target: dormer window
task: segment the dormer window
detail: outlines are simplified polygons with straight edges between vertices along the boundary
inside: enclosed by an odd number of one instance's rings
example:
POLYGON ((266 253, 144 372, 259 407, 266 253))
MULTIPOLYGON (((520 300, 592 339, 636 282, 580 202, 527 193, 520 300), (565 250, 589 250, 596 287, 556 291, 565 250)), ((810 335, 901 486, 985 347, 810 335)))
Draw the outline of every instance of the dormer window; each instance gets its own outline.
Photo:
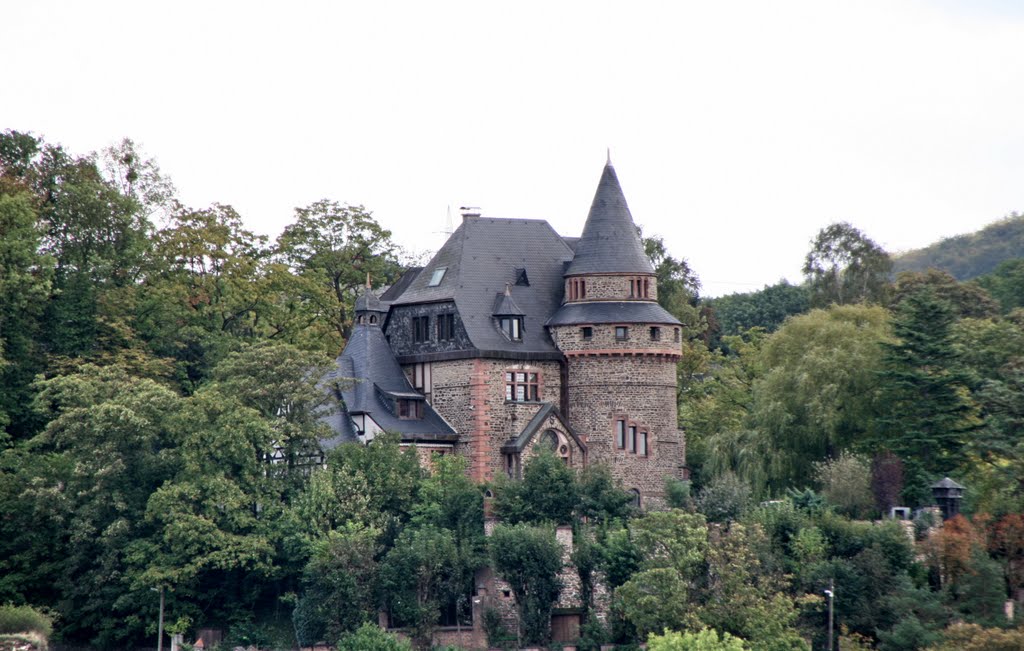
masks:
POLYGON ((503 333, 513 341, 521 341, 523 328, 522 317, 514 316, 504 316, 499 318, 499 326, 503 333))
POLYGON ((427 285, 429 287, 435 287, 439 285, 443 279, 447 270, 447 267, 441 267, 434 270, 429 281, 427 285))
POLYGON ((397 399, 397 414, 400 419, 409 420, 421 420, 423 417, 423 401, 419 400, 401 399, 397 399))

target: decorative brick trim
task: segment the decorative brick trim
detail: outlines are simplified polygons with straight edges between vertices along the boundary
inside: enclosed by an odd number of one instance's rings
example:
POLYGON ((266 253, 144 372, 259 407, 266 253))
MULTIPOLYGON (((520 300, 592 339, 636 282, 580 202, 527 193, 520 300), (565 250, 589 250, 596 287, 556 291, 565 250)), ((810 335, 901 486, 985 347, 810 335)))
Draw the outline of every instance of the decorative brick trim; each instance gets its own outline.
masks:
POLYGON ((608 348, 602 349, 574 350, 564 351, 566 357, 614 356, 632 356, 655 357, 680 358, 681 354, 680 351, 673 349, 643 349, 608 348))
POLYGON ((490 442, 490 411, 488 400, 487 369, 483 359, 475 359, 473 363, 470 380, 470 409, 472 410, 470 440, 471 438, 471 462, 470 473, 473 480, 479 483, 491 480, 490 474, 487 470, 488 460, 492 453, 490 442))

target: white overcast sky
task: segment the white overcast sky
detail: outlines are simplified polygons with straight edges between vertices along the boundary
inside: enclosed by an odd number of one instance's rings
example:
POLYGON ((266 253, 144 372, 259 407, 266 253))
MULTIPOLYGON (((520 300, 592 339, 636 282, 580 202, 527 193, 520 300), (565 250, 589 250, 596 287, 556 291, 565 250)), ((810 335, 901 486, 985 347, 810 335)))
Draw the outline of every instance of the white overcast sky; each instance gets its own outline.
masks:
POLYGON ((29 131, 83 154, 130 136, 173 179, 184 202, 199 207, 218 202, 234 205, 253 230, 275 237, 298 207, 323 198, 364 205, 412 252, 438 248, 448 206, 479 205, 487 216, 545 218, 563 235, 579 235, 609 148, 636 222, 666 240, 671 254, 688 260, 711 295, 756 289, 785 277, 795 281, 812 236, 829 222, 848 220, 891 252, 921 246, 945 236, 972 231, 1024 207, 1024 1, 851 2, 484 2, 69 2, 0 0, 0 127, 29 131))

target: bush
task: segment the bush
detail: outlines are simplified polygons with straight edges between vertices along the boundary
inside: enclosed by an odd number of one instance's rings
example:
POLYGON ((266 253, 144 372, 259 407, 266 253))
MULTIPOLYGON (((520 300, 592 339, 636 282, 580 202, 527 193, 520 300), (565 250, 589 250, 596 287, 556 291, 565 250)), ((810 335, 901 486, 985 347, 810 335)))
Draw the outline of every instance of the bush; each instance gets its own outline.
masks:
POLYGON ((343 635, 338 644, 338 651, 411 651, 411 643, 385 631, 375 624, 365 623, 354 632, 343 635))
POLYGON ((820 484, 824 497, 842 513, 854 518, 863 518, 868 516, 874 504, 874 497, 871 484, 872 477, 870 461, 865 457, 844 451, 838 458, 814 464, 814 473, 816 481, 820 484))
POLYGON ((727 472, 713 479, 708 486, 701 491, 696 502, 697 510, 706 516, 709 522, 727 522, 738 519, 740 515, 746 511, 750 503, 752 491, 749 484, 731 472, 727 472))
POLYGON ((52 618, 40 611, 28 605, 21 606, 5 605, 0 607, 0 634, 34 632, 48 638, 52 632, 52 618))
POLYGON ((687 631, 682 633, 666 630, 663 635, 651 634, 648 639, 648 650, 653 651, 745 651, 746 647, 743 640, 724 632, 720 638, 718 632, 712 629, 703 629, 695 633, 687 631))

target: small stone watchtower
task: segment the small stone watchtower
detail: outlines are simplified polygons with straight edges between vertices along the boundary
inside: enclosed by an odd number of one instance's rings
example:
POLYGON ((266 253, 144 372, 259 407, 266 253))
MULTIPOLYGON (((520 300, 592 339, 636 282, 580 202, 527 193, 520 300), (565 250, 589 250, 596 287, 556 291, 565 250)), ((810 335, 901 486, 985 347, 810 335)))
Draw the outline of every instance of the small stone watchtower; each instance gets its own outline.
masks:
POLYGON ((580 240, 576 243, 574 257, 564 272, 564 297, 562 305, 546 324, 553 341, 566 357, 567 416, 572 427, 587 443, 590 463, 605 463, 643 507, 663 502, 665 478, 681 478, 685 460, 685 445, 677 420, 676 365, 681 353, 681 323, 657 303, 657 280, 625 200, 617 175, 609 160, 604 169, 580 240))

